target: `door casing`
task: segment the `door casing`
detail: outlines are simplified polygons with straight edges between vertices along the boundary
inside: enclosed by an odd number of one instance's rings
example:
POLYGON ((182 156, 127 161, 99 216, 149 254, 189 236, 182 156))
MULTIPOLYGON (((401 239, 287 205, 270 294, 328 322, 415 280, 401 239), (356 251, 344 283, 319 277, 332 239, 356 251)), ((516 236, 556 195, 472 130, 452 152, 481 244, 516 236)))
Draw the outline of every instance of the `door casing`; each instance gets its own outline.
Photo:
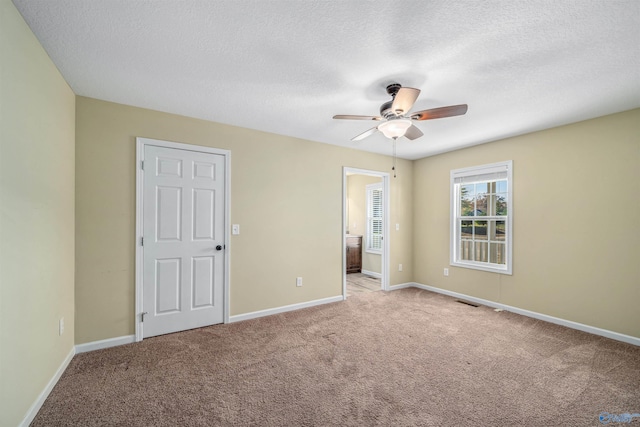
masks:
POLYGON ((135 243, 136 251, 135 270, 135 341, 143 341, 143 325, 142 321, 143 303, 143 265, 144 257, 142 241, 143 233, 143 201, 144 179, 143 166, 145 146, 149 145, 197 152, 217 154, 224 156, 225 167, 224 238, 226 249, 224 253, 223 306, 223 315, 224 323, 229 323, 229 311, 230 301, 229 297, 230 277, 230 251, 231 247, 230 240, 230 200, 231 152, 227 150, 168 141, 137 137, 136 142, 136 220, 135 243))
POLYGON ((347 174, 368 175, 378 177, 382 179, 383 187, 383 247, 381 265, 382 276, 381 285, 382 290, 389 291, 389 271, 390 237, 390 191, 390 173, 377 171, 348 167, 343 167, 343 200, 342 255, 343 299, 346 300, 347 291, 346 290, 346 231, 348 227, 347 208, 347 174))

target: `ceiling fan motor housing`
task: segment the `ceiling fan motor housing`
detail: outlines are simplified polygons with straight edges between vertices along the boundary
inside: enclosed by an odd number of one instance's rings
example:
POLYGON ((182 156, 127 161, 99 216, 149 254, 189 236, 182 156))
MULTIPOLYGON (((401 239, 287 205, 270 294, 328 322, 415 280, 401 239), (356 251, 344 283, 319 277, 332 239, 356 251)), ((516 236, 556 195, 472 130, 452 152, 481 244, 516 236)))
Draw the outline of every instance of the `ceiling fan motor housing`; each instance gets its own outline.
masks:
POLYGON ((392 100, 382 104, 380 108, 380 115, 385 118, 388 119, 395 116, 395 115, 391 109, 392 103, 393 105, 393 100, 392 100))
POLYGON ((396 115, 391 109, 395 97, 402 86, 401 84, 395 83, 387 85, 386 89, 387 93, 392 96, 392 99, 382 104, 380 108, 380 115, 388 119, 391 117, 395 117, 396 115))
POLYGON ((400 88, 402 87, 401 84, 395 83, 389 84, 386 88, 387 93, 393 97, 397 94, 400 88))

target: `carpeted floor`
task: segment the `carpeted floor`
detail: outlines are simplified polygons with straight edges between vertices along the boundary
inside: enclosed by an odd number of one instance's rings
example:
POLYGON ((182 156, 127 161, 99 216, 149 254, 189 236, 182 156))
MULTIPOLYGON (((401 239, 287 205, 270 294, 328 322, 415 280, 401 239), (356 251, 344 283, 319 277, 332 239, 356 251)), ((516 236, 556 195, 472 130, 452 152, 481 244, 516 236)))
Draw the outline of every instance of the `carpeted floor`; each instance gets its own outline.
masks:
POLYGON ((345 301, 238 323, 215 326, 148 339, 144 342, 76 355, 31 425, 38 426, 424 426, 598 426, 600 414, 640 413, 640 348, 507 312, 460 304, 450 297, 415 289, 357 294, 345 301))

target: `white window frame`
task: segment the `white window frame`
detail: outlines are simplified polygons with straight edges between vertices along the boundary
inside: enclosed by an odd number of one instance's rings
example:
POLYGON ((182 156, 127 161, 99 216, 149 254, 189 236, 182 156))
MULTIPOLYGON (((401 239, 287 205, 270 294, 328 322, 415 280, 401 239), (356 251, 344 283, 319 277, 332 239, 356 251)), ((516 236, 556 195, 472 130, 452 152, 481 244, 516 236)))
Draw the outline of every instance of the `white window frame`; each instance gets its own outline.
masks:
POLYGON ((450 265, 460 267, 512 275, 513 252, 513 163, 510 159, 509 161, 452 170, 450 174, 450 258, 450 265), (484 182, 495 180, 499 175, 503 180, 506 174, 507 183, 507 218, 488 216, 479 218, 488 219, 505 218, 505 244, 506 264, 498 264, 459 259, 460 228, 458 224, 460 218, 460 205, 459 188, 462 184, 484 182))
POLYGON ((382 254, 382 250, 384 242, 384 211, 383 213, 384 205, 383 199, 384 195, 383 182, 371 184, 366 185, 366 208, 367 212, 366 235, 366 241, 365 250, 367 253, 382 254), (382 230, 379 249, 371 247, 373 240, 373 231, 372 222, 379 219, 381 231, 382 230), (373 191, 380 191, 382 196, 379 198, 380 204, 380 211, 382 216, 373 218, 373 191))

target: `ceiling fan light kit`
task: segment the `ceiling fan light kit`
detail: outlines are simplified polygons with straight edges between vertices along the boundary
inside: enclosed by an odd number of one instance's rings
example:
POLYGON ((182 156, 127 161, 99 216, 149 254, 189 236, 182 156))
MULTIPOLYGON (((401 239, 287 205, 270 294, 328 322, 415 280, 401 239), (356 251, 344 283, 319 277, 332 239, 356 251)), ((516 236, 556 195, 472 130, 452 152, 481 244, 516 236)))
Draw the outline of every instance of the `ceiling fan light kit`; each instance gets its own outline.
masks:
POLYGON ((412 126, 412 122, 408 119, 399 117, 390 119, 382 123, 378 126, 378 130, 382 132, 386 137, 391 139, 400 137, 405 136, 406 130, 412 126))

